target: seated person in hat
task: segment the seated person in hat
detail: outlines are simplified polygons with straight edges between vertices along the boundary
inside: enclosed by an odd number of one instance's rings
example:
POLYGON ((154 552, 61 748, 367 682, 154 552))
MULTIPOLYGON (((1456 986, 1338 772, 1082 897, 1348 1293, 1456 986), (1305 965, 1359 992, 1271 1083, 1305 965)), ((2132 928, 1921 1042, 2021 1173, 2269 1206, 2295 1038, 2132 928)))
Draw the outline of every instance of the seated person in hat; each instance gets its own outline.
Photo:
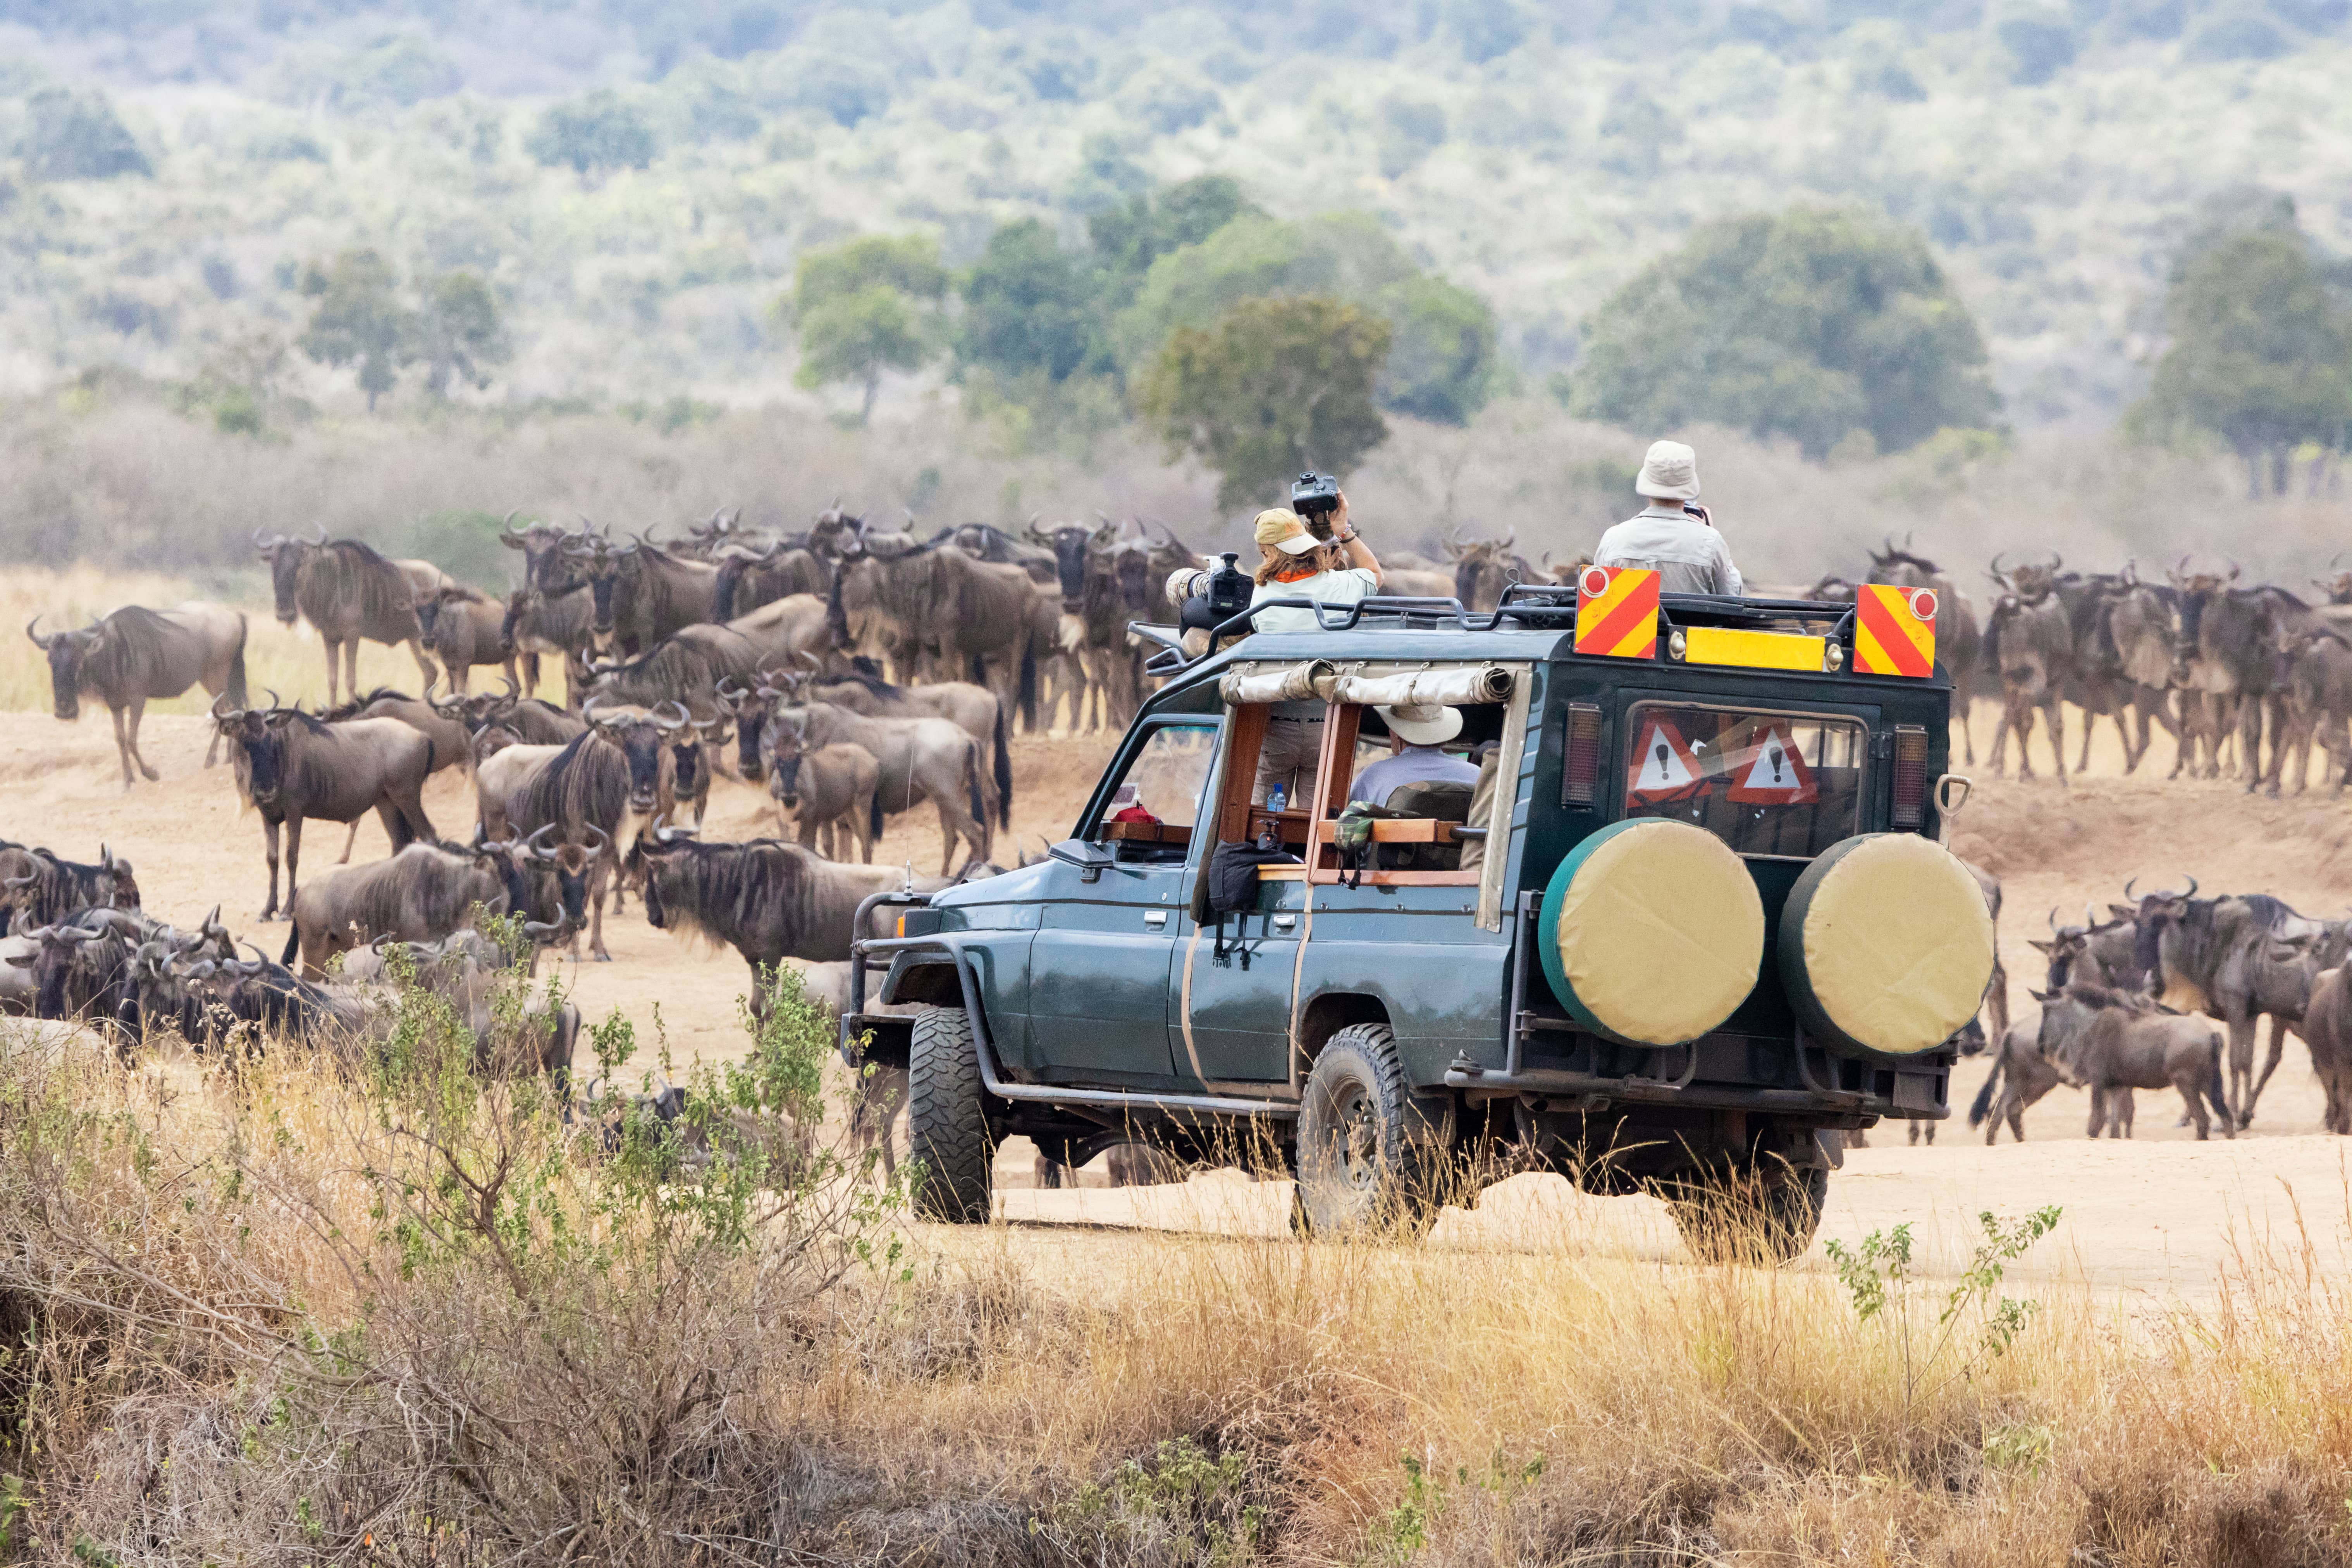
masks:
POLYGON ((1462 733, 1464 718, 1456 708, 1433 705, 1402 705, 1374 709, 1389 731, 1392 754, 1368 765, 1351 784, 1349 799, 1385 806, 1397 790, 1409 784, 1449 783, 1475 786, 1480 768, 1465 759, 1439 749, 1462 733))
POLYGON ((1704 508, 1688 505, 1701 492, 1692 447, 1662 439, 1650 447, 1634 488, 1652 503, 1637 515, 1607 530, 1594 553, 1592 563, 1606 568, 1632 567, 1659 572, 1664 593, 1739 596, 1745 589, 1727 544, 1704 508))

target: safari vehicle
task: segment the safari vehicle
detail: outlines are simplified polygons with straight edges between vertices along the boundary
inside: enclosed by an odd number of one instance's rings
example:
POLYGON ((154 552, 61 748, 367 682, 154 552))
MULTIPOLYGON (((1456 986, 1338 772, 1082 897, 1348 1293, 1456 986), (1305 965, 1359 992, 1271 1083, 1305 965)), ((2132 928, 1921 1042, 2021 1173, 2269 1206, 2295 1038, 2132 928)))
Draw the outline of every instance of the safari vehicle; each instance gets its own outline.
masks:
POLYGON ((861 941, 845 1037, 908 1069, 920 1211, 941 1220, 986 1218, 994 1144, 1018 1132, 1070 1164, 1139 1137, 1205 1162, 1276 1150, 1297 1174, 1297 1218, 1318 1231, 1428 1218, 1517 1170, 1553 1169, 1594 1193, 1657 1192, 1696 1241, 1742 1205, 1786 1257, 1810 1242, 1846 1129, 1945 1115, 1955 1037, 1975 1015, 1992 968, 1992 926, 1978 885, 1938 841, 1968 781, 1945 777, 1950 683, 1932 659, 1933 594, 1873 589, 1857 606, 1658 595, 1654 574, 1590 570, 1576 590, 1513 588, 1489 616, 1445 600, 1378 600, 1318 610, 1320 631, 1251 634, 1244 611, 1189 659, 1164 627, 1151 670, 1169 679, 1143 707, 1068 838, 1024 870, 902 901, 889 936, 861 941), (1335 839, 1353 775, 1385 739, 1379 707, 1403 702, 1455 707, 1481 771, 1473 793, 1416 792, 1451 812, 1377 819, 1352 870, 1335 839), (1325 719, 1315 787, 1275 812, 1253 790, 1269 727, 1302 712, 1325 719), (1252 899, 1230 914, 1211 907, 1211 868, 1246 845, 1280 845, 1296 862, 1261 866, 1252 899), (869 972, 884 1003, 919 1005, 909 1017, 866 1011, 869 972))

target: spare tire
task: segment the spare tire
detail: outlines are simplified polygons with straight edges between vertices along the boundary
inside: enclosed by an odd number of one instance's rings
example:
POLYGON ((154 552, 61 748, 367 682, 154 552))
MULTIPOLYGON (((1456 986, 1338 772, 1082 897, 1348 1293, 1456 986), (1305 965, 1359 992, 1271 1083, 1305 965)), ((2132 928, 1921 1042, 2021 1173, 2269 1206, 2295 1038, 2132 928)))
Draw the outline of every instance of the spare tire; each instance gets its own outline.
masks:
POLYGON ((1547 978, 1559 1002, 1584 1028, 1622 1043, 1655 1047, 1687 1043, 1721 1026, 1754 989, 1762 963, 1765 924, 1759 893, 1743 861, 1715 836, 1691 825, 1659 817, 1614 823, 1586 838, 1565 858, 1550 879, 1538 911, 1538 945, 1547 978))
POLYGON ((1889 1060, 1905 1059, 1944 1045, 1976 1016, 1994 968, 1994 926, 1980 887, 1959 860, 1935 842, 1915 833, 1858 835, 1833 845, 1800 875, 1782 908, 1777 961, 1790 1004, 1810 1035, 1841 1054, 1889 1060))

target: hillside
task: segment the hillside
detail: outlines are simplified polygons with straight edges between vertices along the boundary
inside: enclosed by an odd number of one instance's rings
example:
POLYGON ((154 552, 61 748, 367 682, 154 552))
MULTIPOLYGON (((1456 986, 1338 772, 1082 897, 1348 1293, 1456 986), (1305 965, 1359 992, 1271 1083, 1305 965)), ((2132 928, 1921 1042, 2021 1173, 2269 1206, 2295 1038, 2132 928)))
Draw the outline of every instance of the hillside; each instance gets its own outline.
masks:
MULTIPOLYGON (((966 4, 334 7, 278 0, 9 1, 0 17, 0 390, 35 391, 106 365, 164 382, 213 374, 317 399, 352 397, 351 382, 286 351, 310 310, 296 286, 306 265, 355 245, 377 247, 404 277, 478 272, 501 301, 514 355, 478 398, 499 405, 824 403, 792 386, 789 331, 769 311, 803 248, 859 231, 928 231, 961 264, 1003 220, 1039 216, 1075 247, 1087 215, 1150 184, 1225 171, 1277 216, 1368 211, 1421 263, 1493 302, 1511 361, 1531 385, 1575 360, 1578 321, 1614 287, 1705 219, 1804 199, 1859 202, 1925 230, 1981 324, 2015 426, 2104 428, 2141 384, 2164 268, 2203 202, 2251 184, 2290 195, 2323 247, 2352 249, 2351 59, 2340 2, 2275 0, 2263 11, 2174 0, 2078 0, 2065 12, 1946 0, 1827 0, 1775 6, 1629 0, 1613 7, 1463 0, 1431 5, 966 4), (647 167, 584 175, 529 153, 548 106, 601 88, 639 110, 655 136, 647 167), (49 177, 37 141, 44 91, 103 89, 133 144, 112 179, 49 177)), ((886 410, 937 384, 934 374, 885 388, 886 410)))

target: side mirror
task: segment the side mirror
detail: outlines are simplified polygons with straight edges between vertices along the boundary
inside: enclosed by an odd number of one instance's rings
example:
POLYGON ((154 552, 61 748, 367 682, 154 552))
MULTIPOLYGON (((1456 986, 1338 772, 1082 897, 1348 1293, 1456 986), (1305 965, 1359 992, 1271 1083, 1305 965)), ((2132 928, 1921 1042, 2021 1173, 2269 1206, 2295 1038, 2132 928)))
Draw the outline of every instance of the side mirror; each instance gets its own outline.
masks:
POLYGON ((1047 852, 1050 858, 1075 866, 1081 871, 1083 880, 1091 882, 1098 879, 1104 869, 1115 864, 1115 858, 1109 849, 1098 843, 1073 838, 1052 845, 1047 852))

